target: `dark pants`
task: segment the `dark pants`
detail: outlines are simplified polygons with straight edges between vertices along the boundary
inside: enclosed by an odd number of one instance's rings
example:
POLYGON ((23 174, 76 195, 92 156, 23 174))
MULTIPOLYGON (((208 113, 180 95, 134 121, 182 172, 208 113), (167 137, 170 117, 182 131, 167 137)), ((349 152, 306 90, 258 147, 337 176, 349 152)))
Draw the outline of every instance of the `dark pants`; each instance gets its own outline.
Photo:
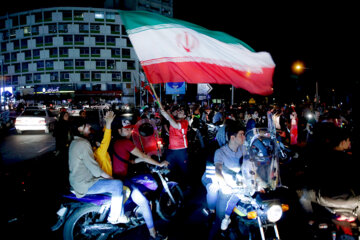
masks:
POLYGON ((189 180, 188 163, 188 155, 187 148, 183 148, 185 149, 171 150, 169 149, 167 150, 166 159, 170 164, 169 163, 169 168, 171 172, 171 179, 176 181, 181 185, 179 186, 185 187, 189 185, 188 178, 189 180))

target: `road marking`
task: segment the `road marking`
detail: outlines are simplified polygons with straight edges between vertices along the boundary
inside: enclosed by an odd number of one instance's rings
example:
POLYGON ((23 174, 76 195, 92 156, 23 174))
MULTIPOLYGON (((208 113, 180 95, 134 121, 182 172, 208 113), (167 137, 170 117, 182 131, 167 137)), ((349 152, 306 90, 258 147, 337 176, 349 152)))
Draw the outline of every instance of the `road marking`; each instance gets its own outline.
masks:
POLYGON ((53 146, 48 146, 46 147, 45 147, 39 150, 38 153, 40 153, 52 147, 53 146))

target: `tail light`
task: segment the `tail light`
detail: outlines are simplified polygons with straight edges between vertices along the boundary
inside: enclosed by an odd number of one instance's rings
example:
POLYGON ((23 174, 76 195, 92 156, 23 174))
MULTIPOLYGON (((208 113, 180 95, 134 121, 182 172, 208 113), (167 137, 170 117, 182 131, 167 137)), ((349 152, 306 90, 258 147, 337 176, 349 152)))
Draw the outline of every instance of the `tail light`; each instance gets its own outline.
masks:
POLYGON ((342 221, 342 222, 346 221, 347 222, 353 222, 357 219, 353 216, 349 216, 342 215, 338 216, 336 218, 337 221, 342 221))
POLYGON ((39 120, 39 123, 43 125, 47 124, 46 123, 46 120, 39 120))

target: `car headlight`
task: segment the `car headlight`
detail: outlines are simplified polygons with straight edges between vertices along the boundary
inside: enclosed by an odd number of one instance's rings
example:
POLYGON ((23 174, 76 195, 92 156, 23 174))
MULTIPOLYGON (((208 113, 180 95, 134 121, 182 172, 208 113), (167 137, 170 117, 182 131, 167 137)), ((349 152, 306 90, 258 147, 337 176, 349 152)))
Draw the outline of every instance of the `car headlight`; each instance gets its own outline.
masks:
POLYGON ((276 222, 281 219, 282 213, 282 209, 280 205, 270 205, 266 213, 267 217, 267 219, 271 222, 276 222))

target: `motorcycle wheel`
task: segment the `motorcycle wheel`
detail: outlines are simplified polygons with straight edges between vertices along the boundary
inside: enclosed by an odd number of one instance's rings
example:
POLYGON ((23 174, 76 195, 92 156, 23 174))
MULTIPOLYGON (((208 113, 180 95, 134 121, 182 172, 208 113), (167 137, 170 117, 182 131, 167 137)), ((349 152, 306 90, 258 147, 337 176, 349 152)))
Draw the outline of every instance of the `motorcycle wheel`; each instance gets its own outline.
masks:
POLYGON ((85 207, 84 207, 74 211, 71 215, 66 221, 64 226, 63 235, 63 239, 66 240, 89 239, 98 239, 98 238, 101 234, 101 232, 97 233, 85 234, 81 231, 82 226, 87 225, 94 223, 99 216, 100 206, 94 205, 90 205, 85 207))
POLYGON ((178 212, 183 206, 183 199, 184 199, 182 191, 178 185, 173 185, 175 186, 169 187, 173 197, 174 197, 175 203, 173 203, 169 196, 166 192, 162 192, 158 200, 156 200, 156 209, 159 216, 165 221, 169 221, 175 217, 178 212))

